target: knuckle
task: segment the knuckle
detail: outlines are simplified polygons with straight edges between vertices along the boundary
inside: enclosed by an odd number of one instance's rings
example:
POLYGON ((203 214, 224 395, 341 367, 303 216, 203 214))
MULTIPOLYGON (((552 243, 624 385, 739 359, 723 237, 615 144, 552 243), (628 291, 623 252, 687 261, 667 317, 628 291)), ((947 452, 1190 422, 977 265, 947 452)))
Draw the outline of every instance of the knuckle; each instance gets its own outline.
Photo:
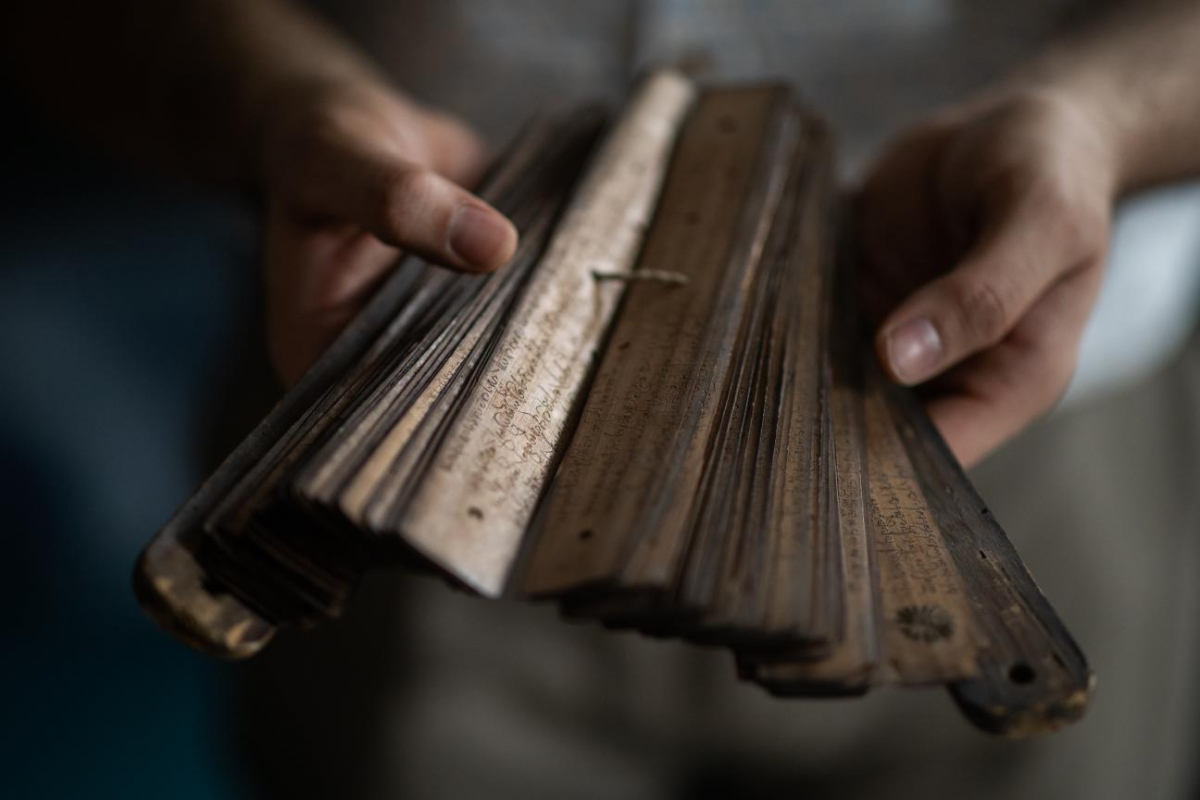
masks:
POLYGON ((1059 340, 1052 341, 1047 344, 1049 351, 1046 358, 1046 371, 1047 383, 1059 387, 1059 394, 1073 378, 1078 363, 1080 348, 1078 337, 1063 337, 1074 340, 1063 341, 1059 340))
POLYGON ((1031 202, 1041 193, 1037 187, 1038 177, 1027 169, 1009 162, 1011 156, 994 156, 993 162, 985 166, 980 175, 981 192, 986 206, 991 213, 997 216, 1005 216, 1025 203, 1031 202))
POLYGON ((433 190, 433 176, 428 171, 414 167, 403 167, 393 171, 386 177, 384 195, 384 206, 388 217, 393 220, 402 219, 427 204, 429 198, 433 190))
POLYGON ((1031 210, 1044 215, 1052 215, 1056 217, 1068 216, 1072 198, 1057 173, 1055 165, 1050 164, 1038 167, 1033 174, 1029 176, 1023 189, 1021 199, 1030 206, 1031 210))
POLYGON ((1070 265, 1100 261, 1106 256, 1109 238, 1107 227, 1100 215, 1093 213, 1091 209, 1069 205, 1064 201, 1063 211, 1060 217, 1059 226, 1067 259, 1070 265))
POLYGON ((1037 413, 1044 413, 1057 405, 1067 390, 1074 374, 1076 363, 1076 355, 1073 350, 1057 348, 1044 353, 1040 379, 1036 381, 1034 386, 1029 387, 1036 395, 1037 413))
POLYGON ((1028 212, 1031 217, 1050 227, 1060 252, 1070 264, 1102 258, 1107 248, 1108 240, 1108 203, 1103 193, 1088 193, 1076 191, 1064 177, 1051 174, 1042 177, 1031 189, 1028 199, 1028 212))
POLYGON ((1009 293, 1002 290, 995 280, 974 280, 958 285, 955 294, 955 306, 958 311, 960 327, 971 340, 983 346, 995 344, 1003 338, 1011 326, 1014 314, 1014 304, 1009 293))

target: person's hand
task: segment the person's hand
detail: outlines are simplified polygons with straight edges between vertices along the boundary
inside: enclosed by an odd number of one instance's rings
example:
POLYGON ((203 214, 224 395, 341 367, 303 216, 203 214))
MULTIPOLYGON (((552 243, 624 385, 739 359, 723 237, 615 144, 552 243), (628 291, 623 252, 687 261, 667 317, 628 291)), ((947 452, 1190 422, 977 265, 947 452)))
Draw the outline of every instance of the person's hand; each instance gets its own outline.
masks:
POLYGON ((518 233, 500 213, 461 187, 473 185, 484 167, 485 151, 478 139, 459 122, 421 108, 383 88, 356 84, 302 86, 272 101, 261 134, 261 169, 267 202, 265 257, 268 338, 272 361, 286 385, 294 384, 363 303, 396 261, 400 248, 452 269, 483 272, 498 268, 512 258, 518 233))
POLYGON ((877 327, 876 354, 893 381, 920 386, 930 415, 959 459, 968 467, 1051 408, 1067 387, 1075 366, 1081 336, 1102 280, 1117 171, 1107 134, 1083 101, 1044 90, 1010 93, 951 110, 904 134, 880 159, 857 197, 864 303, 877 327))

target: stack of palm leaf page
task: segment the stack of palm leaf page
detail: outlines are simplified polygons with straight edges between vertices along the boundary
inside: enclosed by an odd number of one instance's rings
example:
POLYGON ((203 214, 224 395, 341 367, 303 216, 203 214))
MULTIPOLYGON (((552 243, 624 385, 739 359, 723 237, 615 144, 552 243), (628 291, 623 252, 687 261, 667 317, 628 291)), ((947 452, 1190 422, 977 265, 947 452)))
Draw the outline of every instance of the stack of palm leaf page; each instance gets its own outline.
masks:
POLYGON ((134 580, 142 602, 162 625, 203 650, 231 657, 251 656, 283 625, 307 626, 340 613, 364 569, 394 563, 430 567, 479 594, 555 601, 570 616, 731 649, 739 675, 780 696, 848 695, 882 684, 946 684, 969 719, 988 730, 1017 736, 1047 731, 1080 717, 1093 679, 1082 654, 911 394, 883 379, 860 338, 848 257, 837 258, 833 156, 826 133, 783 86, 697 87, 666 71, 645 79, 615 121, 590 110, 532 124, 498 164, 482 192, 521 229, 521 242, 512 264, 492 276, 458 275, 407 258, 315 366, 146 546, 134 580))

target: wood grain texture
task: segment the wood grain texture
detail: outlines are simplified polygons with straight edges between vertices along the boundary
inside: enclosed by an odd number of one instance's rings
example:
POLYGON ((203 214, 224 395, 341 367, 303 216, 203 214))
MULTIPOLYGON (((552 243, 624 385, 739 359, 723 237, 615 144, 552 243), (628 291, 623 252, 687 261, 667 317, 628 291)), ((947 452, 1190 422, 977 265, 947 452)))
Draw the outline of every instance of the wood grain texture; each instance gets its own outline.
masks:
POLYGON ((621 286, 593 279, 591 271, 626 272, 633 268, 660 191, 680 123, 695 95, 690 83, 675 74, 664 73, 649 78, 595 159, 558 227, 521 302, 509 320, 479 389, 449 428, 439 455, 395 527, 410 545, 483 594, 500 594, 557 453, 558 442, 580 395, 621 294, 621 286))
POLYGON ((810 646, 765 659, 739 654, 739 673, 779 696, 816 696, 861 694, 877 683, 882 658, 881 615, 878 567, 867 480, 864 405, 864 380, 859 343, 859 324, 853 259, 846 255, 848 235, 843 232, 835 279, 834 310, 829 323, 828 352, 830 441, 833 451, 833 486, 841 554, 842 584, 844 590, 842 635, 827 648, 810 646))
POLYGON ((784 85, 696 88, 675 73, 647 78, 605 136, 600 115, 589 110, 533 125, 496 168, 484 195, 512 219, 523 235, 511 265, 493 276, 457 275, 407 259, 311 371, 146 547, 134 578, 139 599, 162 625, 198 649, 233 658, 254 654, 281 625, 307 626, 340 614, 365 569, 400 564, 434 572, 479 594, 554 600, 567 616, 730 649, 740 676, 779 696, 845 696, 883 685, 946 685, 969 720, 988 732, 1014 736, 1041 734, 1079 718, 1091 697, 1093 679, 1084 657, 925 414, 916 394, 888 382, 875 361, 858 314, 853 219, 835 193, 833 140, 784 85))
POLYGON ((889 386, 893 417, 918 472, 920 483, 944 531, 947 547, 968 589, 974 615, 987 642, 978 655, 978 677, 953 682, 952 695, 974 723, 987 730, 1015 738, 1046 732, 1078 719, 1085 710, 1094 687, 1094 678, 1077 644, 1037 586, 1012 545, 913 396, 889 386))
POLYGON ((743 303, 772 218, 763 211, 777 204, 782 186, 761 183, 778 159, 763 153, 763 144, 784 125, 782 95, 774 89, 706 93, 696 105, 680 138, 665 190, 637 268, 678 270, 688 277, 687 287, 640 285, 630 290, 595 378, 578 427, 557 474, 522 588, 532 596, 622 589, 650 595, 673 587, 687 544, 688 525, 711 432, 718 416, 717 401, 731 362, 731 343, 741 319, 735 310, 743 303))
MULTIPOLYGON (((335 436, 366 387, 379 381, 447 307, 451 287, 458 278, 406 258, 300 381, 172 517, 144 549, 134 570, 134 589, 141 603, 156 621, 198 649, 231 659, 253 655, 272 638, 278 623, 301 624, 311 617, 337 614, 339 607, 316 609, 302 598, 307 588, 288 581, 288 567, 266 554, 255 556, 248 544, 252 521, 281 504, 288 467, 300 462, 306 450, 323 435, 335 436)), ((539 157, 545 157, 556 126, 545 122, 532 124, 506 154, 481 189, 481 195, 508 213, 545 189, 547 178, 562 183, 563 176, 538 175, 539 157)), ((308 519, 281 532, 261 531, 270 537, 320 539, 321 521, 308 519)), ((334 559, 318 565, 318 571, 346 572, 334 559)), ((541 206, 558 204, 560 197, 543 199, 541 206)))

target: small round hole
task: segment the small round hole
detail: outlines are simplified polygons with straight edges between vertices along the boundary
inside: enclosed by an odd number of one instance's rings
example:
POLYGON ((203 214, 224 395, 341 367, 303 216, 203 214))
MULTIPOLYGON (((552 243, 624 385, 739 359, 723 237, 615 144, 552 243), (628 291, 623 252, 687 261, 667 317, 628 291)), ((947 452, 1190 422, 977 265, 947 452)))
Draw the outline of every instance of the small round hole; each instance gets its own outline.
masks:
POLYGON ((593 534, 593 530, 589 529, 583 529, 579 534, 579 538, 582 540, 587 540, 591 538, 593 534))
POLYGON ((692 225, 699 223, 700 219, 700 214, 694 211, 691 211, 685 214, 684 219, 685 224, 692 225))
POLYGON ((470 507, 468 511, 468 515, 473 518, 481 521, 484 517, 482 510, 477 507, 470 507))
POLYGON ((1023 685, 1031 683, 1035 680, 1036 676, 1035 670, 1029 665, 1022 662, 1018 662, 1011 667, 1008 674, 1009 679, 1014 683, 1023 685))

